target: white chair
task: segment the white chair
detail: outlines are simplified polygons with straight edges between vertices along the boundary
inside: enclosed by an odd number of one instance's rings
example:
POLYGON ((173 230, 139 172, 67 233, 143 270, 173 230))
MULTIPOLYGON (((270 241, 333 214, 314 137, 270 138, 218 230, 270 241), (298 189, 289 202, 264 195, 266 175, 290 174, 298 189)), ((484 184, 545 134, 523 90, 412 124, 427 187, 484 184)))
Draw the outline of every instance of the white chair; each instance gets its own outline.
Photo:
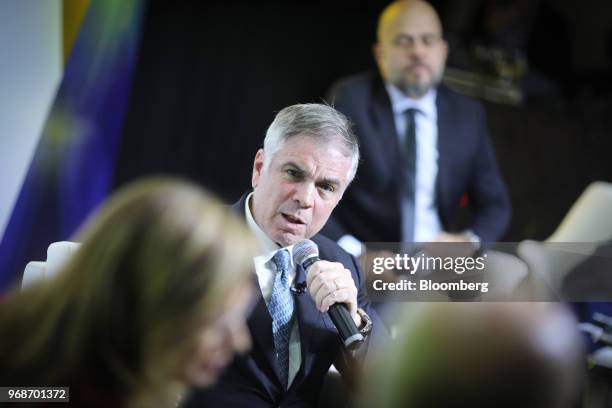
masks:
POLYGON ((46 279, 54 275, 80 247, 80 243, 65 241, 51 243, 48 248, 46 262, 35 261, 29 262, 26 266, 22 279, 22 289, 41 279, 46 279))
POLYGON ((595 182, 588 186, 569 211, 553 234, 543 242, 528 240, 521 242, 517 249, 518 254, 527 264, 531 273, 530 280, 532 290, 535 300, 559 300, 559 295, 564 279, 572 269, 585 260, 603 243, 612 241, 612 184, 603 182, 595 182))
POLYGON ((556 230, 546 241, 549 242, 591 242, 602 243, 612 240, 612 183, 598 181, 589 185, 571 208, 556 230))
POLYGON ((24 288, 30 286, 31 284, 44 278, 45 272, 46 263, 39 261, 32 261, 27 264, 22 277, 22 282, 21 286, 24 288))

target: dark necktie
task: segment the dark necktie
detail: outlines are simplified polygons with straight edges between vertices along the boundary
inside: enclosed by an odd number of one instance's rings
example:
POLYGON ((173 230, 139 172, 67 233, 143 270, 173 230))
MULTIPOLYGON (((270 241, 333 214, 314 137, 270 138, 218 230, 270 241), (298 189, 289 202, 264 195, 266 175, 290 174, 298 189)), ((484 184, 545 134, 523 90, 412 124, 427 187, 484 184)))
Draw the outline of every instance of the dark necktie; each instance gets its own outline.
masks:
POLYGON ((418 109, 410 108, 405 111, 406 121, 406 132, 404 142, 404 154, 405 162, 403 166, 404 172, 404 178, 403 193, 401 198, 402 212, 402 241, 407 242, 411 242, 414 240, 415 212, 416 173, 416 122, 415 120, 416 114, 420 112, 418 109))

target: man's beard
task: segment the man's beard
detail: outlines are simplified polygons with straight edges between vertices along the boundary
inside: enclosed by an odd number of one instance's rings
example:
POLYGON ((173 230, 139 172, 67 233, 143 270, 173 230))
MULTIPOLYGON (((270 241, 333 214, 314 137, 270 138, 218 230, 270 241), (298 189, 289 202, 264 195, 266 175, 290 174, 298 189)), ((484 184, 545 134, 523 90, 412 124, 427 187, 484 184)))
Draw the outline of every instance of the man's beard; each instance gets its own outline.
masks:
POLYGON ((422 82, 415 81, 411 81, 405 76, 400 77, 394 84, 400 90, 409 97, 417 99, 422 97, 426 94, 432 89, 438 86, 442 80, 443 76, 443 69, 436 72, 433 72, 430 80, 422 82))

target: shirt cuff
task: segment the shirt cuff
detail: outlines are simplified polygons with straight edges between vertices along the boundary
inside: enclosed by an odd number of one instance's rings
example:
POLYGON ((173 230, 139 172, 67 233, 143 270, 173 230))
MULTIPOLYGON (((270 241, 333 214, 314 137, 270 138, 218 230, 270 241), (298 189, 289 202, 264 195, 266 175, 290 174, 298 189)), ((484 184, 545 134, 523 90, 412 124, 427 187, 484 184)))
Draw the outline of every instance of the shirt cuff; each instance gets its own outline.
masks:
POLYGON ((468 229, 463 232, 464 235, 471 244, 474 250, 476 250, 480 249, 481 245, 481 240, 479 236, 475 234, 472 230, 468 229))

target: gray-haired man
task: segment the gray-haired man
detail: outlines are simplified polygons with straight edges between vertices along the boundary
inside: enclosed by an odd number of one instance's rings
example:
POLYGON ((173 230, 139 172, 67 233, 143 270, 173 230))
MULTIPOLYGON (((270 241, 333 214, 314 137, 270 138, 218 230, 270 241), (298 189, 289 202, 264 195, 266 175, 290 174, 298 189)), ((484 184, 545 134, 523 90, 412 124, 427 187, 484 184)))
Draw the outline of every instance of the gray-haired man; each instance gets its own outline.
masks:
MULTIPOLYGON (((188 406, 316 406, 324 377, 333 362, 343 374, 354 373, 357 356, 343 351, 336 329, 326 313, 331 305, 337 303, 345 303, 355 323, 369 342, 373 325, 369 316, 373 314, 366 298, 361 275, 355 260, 334 242, 318 234, 354 176, 359 159, 359 148, 346 117, 329 106, 318 104, 303 104, 286 107, 278 113, 267 132, 263 148, 256 153, 252 176, 253 192, 245 194, 232 208, 245 217, 246 222, 262 243, 262 253, 253 260, 261 295, 249 322, 254 346, 250 353, 236 360, 213 389, 196 393, 188 406), (321 260, 309 268, 307 275, 300 265, 294 265, 291 258, 293 244, 304 238, 312 239, 318 246, 321 260)), ((369 346, 364 344, 361 351, 369 346)))

